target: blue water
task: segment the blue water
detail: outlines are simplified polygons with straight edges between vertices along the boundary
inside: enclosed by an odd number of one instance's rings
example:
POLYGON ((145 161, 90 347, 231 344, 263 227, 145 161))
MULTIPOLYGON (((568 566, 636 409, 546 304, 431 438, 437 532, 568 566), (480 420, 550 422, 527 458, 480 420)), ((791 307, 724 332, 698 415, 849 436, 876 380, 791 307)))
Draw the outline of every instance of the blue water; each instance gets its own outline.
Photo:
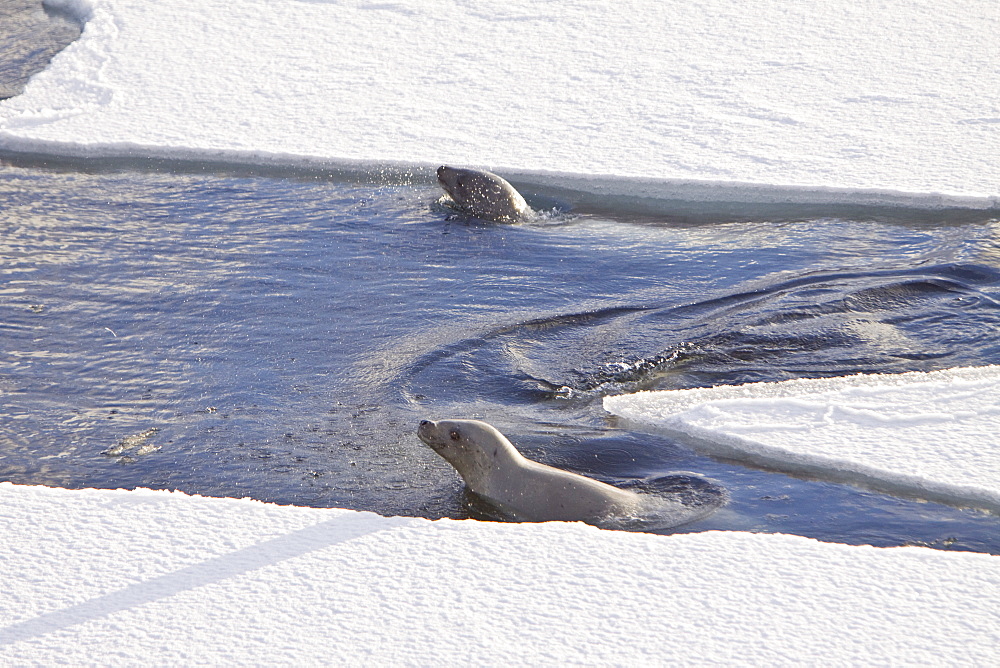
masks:
POLYGON ((616 482, 679 471, 695 472, 722 484, 731 496, 727 508, 682 530, 718 528, 787 532, 852 543, 917 543, 999 552, 1000 518, 988 513, 895 497, 845 484, 797 478, 699 455, 681 442, 619 430, 601 407, 602 395, 638 389, 675 388, 863 372, 923 370, 1000 362, 1000 268, 997 221, 918 223, 825 219, 678 224, 569 211, 529 225, 489 226, 457 216, 438 202, 441 192, 430 180, 379 183, 379 177, 254 176, 179 164, 123 168, 33 164, 9 157, 0 170, 0 334, 3 345, 0 361, 0 480, 68 487, 142 487, 431 517, 473 516, 455 471, 417 440, 413 431, 421 418, 476 417, 493 422, 531 457, 616 482))
MULTIPOLYGON (((420 418, 476 417, 496 424, 530 457, 617 483, 686 470, 711 480, 728 490, 728 506, 681 531, 728 529, 793 533, 833 541, 882 545, 917 544, 1000 553, 1000 516, 900 497, 836 481, 806 479, 700 455, 684 443, 622 430, 600 405, 605 394, 871 372, 897 372, 1000 363, 1000 221, 972 213, 676 202, 671 210, 652 212, 627 199, 604 201, 517 183, 535 207, 565 209, 530 225, 492 226, 461 218, 441 204, 430 173, 332 173, 159 161, 68 161, 7 154, 0 161, 0 480, 67 487, 142 487, 428 517, 482 517, 452 468, 415 438, 420 418)), ((49 56, 41 52, 7 61, 40 68, 49 56)), ((16 87, 7 67, 0 79, 16 87)))

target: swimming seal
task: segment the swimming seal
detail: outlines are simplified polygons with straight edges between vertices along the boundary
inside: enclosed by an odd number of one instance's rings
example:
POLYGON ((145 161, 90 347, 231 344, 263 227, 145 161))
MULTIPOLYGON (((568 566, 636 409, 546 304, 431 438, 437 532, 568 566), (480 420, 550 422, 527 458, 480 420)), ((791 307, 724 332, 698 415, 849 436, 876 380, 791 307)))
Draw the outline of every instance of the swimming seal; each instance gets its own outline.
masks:
POLYGON ((487 423, 475 420, 453 420, 435 421, 422 420, 417 431, 418 437, 455 467, 470 490, 498 508, 513 519, 521 521, 582 521, 593 523, 612 516, 628 516, 636 514, 642 505, 642 498, 636 493, 614 487, 590 478, 532 461, 522 456, 502 433, 487 423))
POLYGON ((516 223, 533 212, 518 191, 500 176, 487 171, 464 169, 442 166, 437 169, 438 181, 460 210, 471 216, 489 221, 501 223, 516 223))

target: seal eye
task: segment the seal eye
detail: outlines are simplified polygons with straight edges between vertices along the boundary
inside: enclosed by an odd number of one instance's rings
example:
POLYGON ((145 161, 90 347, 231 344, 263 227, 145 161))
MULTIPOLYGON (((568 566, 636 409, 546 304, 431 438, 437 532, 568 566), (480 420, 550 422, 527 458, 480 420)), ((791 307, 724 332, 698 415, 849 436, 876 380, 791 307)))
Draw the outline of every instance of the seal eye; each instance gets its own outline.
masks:
POLYGON ((451 439, 451 440, 456 441, 460 440, 461 436, 459 432, 456 430, 452 430, 449 435, 451 439))

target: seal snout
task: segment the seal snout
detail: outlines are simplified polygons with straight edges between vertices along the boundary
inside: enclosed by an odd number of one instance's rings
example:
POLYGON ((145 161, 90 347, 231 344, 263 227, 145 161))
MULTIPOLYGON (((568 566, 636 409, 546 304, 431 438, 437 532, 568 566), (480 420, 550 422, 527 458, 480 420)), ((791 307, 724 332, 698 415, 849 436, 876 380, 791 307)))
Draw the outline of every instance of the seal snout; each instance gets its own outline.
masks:
POLYGON ((437 429, 437 424, 433 421, 424 419, 420 421, 417 431, 418 438, 433 449, 438 450, 440 447, 439 440, 436 435, 437 429))
POLYGON ((456 170, 447 166, 441 166, 437 168, 436 172, 439 183, 450 193, 451 188, 455 187, 457 180, 456 170))

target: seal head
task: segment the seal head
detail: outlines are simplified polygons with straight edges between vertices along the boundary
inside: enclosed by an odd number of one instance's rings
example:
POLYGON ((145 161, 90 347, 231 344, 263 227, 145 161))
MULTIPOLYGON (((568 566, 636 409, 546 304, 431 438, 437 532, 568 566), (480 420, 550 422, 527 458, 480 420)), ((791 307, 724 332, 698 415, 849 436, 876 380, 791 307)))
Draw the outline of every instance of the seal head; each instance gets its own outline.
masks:
POLYGON ((517 223, 533 212, 518 191, 500 176, 487 171, 465 169, 442 166, 437 169, 438 181, 460 210, 471 216, 492 222, 505 223, 517 223))

